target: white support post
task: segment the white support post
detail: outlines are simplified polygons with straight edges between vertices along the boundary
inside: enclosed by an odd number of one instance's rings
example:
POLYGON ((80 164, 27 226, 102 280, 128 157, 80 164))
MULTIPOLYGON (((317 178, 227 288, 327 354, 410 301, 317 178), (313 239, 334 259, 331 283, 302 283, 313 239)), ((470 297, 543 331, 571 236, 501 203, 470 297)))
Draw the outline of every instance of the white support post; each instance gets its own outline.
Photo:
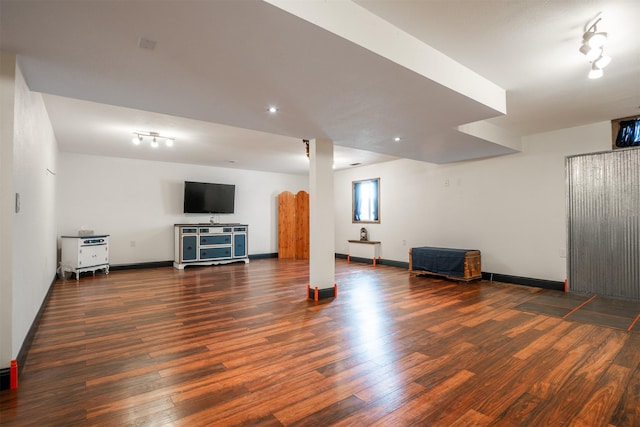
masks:
POLYGON ((309 221, 310 227, 310 281, 309 298, 318 299, 337 296, 337 286, 335 282, 335 226, 333 160, 333 141, 316 139, 310 141, 309 147, 310 167, 309 178, 310 188, 309 203, 310 217, 309 221))

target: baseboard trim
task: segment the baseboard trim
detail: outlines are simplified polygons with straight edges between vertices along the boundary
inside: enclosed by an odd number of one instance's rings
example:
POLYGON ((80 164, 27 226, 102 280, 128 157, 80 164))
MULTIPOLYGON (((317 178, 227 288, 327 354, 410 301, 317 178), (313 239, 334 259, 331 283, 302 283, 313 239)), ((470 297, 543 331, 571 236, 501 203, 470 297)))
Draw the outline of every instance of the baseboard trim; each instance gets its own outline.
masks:
POLYGON ((316 287, 313 288, 310 286, 307 287, 308 300, 309 299, 316 301, 316 302, 323 299, 333 298, 337 297, 337 284, 334 284, 334 286, 330 288, 326 288, 320 289, 316 287))
POLYGON ((559 281, 553 281, 549 280, 532 278, 517 276, 496 273, 486 272, 482 272, 482 280, 503 282, 508 283, 540 288, 547 289, 564 291, 564 283, 559 281))
MULTIPOLYGON (((349 260, 351 262, 363 263, 371 265, 373 265, 373 259, 369 258, 357 257, 350 257, 349 260)), ((384 263, 382 259, 378 259, 377 261, 376 259, 376 265, 384 263)))
MULTIPOLYGON (((376 265, 382 264, 393 267, 409 269, 409 262, 404 262, 384 259, 380 259, 376 261, 376 265)), ((336 253, 335 256, 336 259, 350 259, 350 261, 371 264, 373 264, 373 260, 370 258, 350 257, 346 254, 336 253)))
MULTIPOLYGON (((35 338, 39 325, 42 316, 50 298, 56 282, 57 277, 54 275, 47 292, 35 317, 27 333, 16 358, 18 369, 18 378, 19 380, 20 373, 25 365, 27 360, 28 353, 35 338)), ((11 368, 2 368, 0 371, 0 390, 10 389, 10 378, 11 368)))
POLYGON ((271 253, 257 254, 249 255, 249 259, 252 260, 263 259, 274 258, 278 258, 278 254, 277 252, 275 253, 271 253))
POLYGON ((10 368, 4 368, 0 369, 0 390, 6 390, 10 389, 10 368))
POLYGON ((406 269, 408 270, 409 268, 409 263, 407 262, 396 261, 392 260, 383 259, 379 261, 379 263, 383 263, 384 265, 389 266, 406 269))
POLYGON ((169 261, 160 261, 152 262, 138 263, 118 265, 110 265, 109 268, 110 271, 127 270, 135 269, 156 268, 162 267, 173 266, 173 260, 169 261))

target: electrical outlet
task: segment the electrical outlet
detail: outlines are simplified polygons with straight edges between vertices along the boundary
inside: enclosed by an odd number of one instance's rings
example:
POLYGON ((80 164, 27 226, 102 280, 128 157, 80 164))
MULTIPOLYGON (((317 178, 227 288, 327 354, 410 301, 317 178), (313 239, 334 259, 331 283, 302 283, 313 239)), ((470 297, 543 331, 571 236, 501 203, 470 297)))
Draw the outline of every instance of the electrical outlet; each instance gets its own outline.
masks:
POLYGON ((137 241, 133 240, 131 241, 130 242, 130 247, 134 247, 136 246, 136 242, 137 241))
POLYGON ((406 240, 402 240, 402 246, 406 246, 406 240))
POLYGON ((566 249, 564 248, 560 248, 559 251, 559 256, 562 258, 566 258, 567 254, 566 256, 566 249))

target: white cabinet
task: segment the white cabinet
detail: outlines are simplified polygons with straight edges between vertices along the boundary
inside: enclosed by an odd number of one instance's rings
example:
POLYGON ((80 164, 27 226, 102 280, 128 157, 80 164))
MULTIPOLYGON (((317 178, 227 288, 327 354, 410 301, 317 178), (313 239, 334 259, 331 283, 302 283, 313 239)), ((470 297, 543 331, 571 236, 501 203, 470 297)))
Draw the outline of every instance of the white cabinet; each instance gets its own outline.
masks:
POLYGON ((95 270, 104 270, 107 275, 109 272, 109 235, 93 235, 91 236, 61 236, 61 263, 64 268, 73 272, 76 276, 76 280, 79 280, 79 273, 90 271, 95 274, 95 270))
POLYGON ((175 224, 174 268, 183 269, 188 265, 211 265, 242 261, 248 264, 249 260, 247 250, 248 224, 218 224, 214 225, 196 224, 175 224))

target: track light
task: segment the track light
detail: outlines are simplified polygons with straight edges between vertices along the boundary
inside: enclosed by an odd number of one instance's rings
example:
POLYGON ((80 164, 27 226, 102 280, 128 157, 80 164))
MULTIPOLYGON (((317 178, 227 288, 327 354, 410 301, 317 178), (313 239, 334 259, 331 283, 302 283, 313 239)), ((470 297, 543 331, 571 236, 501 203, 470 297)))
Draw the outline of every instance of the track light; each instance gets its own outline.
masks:
POLYGON ((595 48, 603 47, 607 40, 607 32, 596 32, 595 24, 591 27, 594 29, 583 34, 583 38, 584 42, 590 46, 588 47, 595 48))
POLYGON ((591 69, 588 75, 590 79, 596 79, 603 76, 603 69, 611 62, 612 58, 604 53, 604 46, 607 40, 607 32, 599 32, 597 29, 597 24, 603 19, 598 14, 597 18, 591 25, 587 24, 587 28, 583 36, 582 44, 579 51, 585 55, 591 64, 591 69))
POLYGON ((176 138, 163 136, 156 132, 133 132, 134 136, 132 142, 136 145, 140 145, 146 138, 150 138, 150 146, 153 148, 157 148, 162 140, 164 140, 166 146, 171 148, 174 144, 176 138))
POLYGON ((611 57, 602 53, 593 63, 594 66, 600 69, 602 69, 606 67, 611 61, 611 57))
POLYGON ((602 77, 603 75, 603 70, 600 68, 599 68, 595 66, 597 65, 593 64, 591 69, 588 75, 589 79, 597 79, 602 77))
POLYGON ((591 48, 588 44, 584 43, 583 44, 579 50, 582 53, 586 56, 589 62, 593 62, 595 60, 603 53, 603 49, 601 48, 591 48))

